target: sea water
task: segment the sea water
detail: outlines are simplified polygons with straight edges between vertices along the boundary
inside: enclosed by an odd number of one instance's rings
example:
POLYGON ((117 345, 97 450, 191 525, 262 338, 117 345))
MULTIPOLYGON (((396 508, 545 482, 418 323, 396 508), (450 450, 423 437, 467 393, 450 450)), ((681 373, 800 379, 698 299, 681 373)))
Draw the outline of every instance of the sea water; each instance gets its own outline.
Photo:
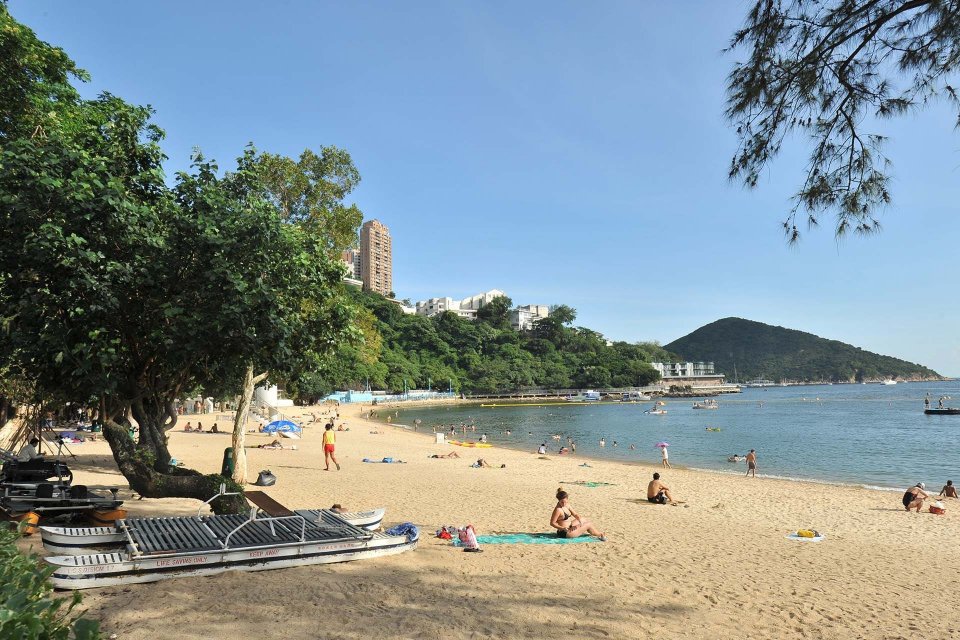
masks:
POLYGON ((728 462, 728 457, 756 449, 760 475, 898 489, 921 482, 938 491, 948 478, 960 484, 960 416, 925 416, 923 401, 928 392, 934 408, 940 396, 954 396, 944 406, 960 406, 960 381, 905 383, 887 386, 876 384, 815 385, 743 389, 743 393, 719 396, 717 410, 693 410, 694 399, 665 399, 667 415, 647 414, 654 402, 638 404, 604 403, 572 403, 545 406, 483 407, 476 405, 401 409, 394 421, 410 425, 419 418, 419 431, 449 430, 449 426, 463 423, 476 425, 476 431, 468 431, 466 439, 477 440, 484 432, 492 444, 532 451, 545 442, 550 453, 556 453, 569 437, 575 441, 578 455, 634 462, 659 463, 660 453, 655 444, 668 441, 671 464, 741 474, 745 473, 745 464, 728 462), (551 438, 559 433, 560 442, 551 438))

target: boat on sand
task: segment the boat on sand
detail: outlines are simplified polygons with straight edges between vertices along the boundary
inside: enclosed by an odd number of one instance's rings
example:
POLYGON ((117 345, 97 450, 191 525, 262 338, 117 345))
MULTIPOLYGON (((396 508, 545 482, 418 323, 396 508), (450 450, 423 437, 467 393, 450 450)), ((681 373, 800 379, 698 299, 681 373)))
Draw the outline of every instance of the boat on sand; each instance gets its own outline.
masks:
POLYGON ((416 548, 420 532, 411 524, 401 525, 385 532, 373 531, 363 527, 378 527, 384 516, 384 509, 355 513, 342 513, 332 510, 290 510, 260 491, 246 492, 245 497, 256 505, 248 514, 200 515, 204 507, 219 496, 230 495, 221 484, 220 492, 199 508, 197 516, 120 519, 113 526, 75 529, 40 527, 45 547, 68 555, 48 556, 43 560, 52 567, 51 584, 58 589, 81 589, 126 584, 153 582, 169 578, 218 574, 229 570, 256 571, 297 566, 343 562, 397 554, 416 548))

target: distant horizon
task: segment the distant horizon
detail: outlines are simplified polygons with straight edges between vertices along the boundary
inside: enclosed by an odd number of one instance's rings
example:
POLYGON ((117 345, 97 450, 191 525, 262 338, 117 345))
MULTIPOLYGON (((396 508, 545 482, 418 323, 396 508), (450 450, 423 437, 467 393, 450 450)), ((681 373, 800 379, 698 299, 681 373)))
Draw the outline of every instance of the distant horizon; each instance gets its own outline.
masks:
POLYGON ((945 375, 960 377, 960 338, 951 319, 960 316, 953 261, 960 224, 952 205, 960 199, 960 149, 950 108, 941 103, 908 118, 886 121, 875 131, 890 137, 893 203, 881 219, 886 229, 877 235, 834 240, 830 215, 797 246, 787 246, 779 228, 802 178, 808 147, 794 136, 754 192, 728 183, 727 168, 737 140, 724 116, 725 82, 737 56, 721 53, 745 17, 746 6, 704 2, 695 6, 617 2, 590 7, 570 2, 516 6, 430 3, 395 8, 369 4, 321 5, 294 0, 279 9, 252 2, 132 4, 117 10, 92 10, 89 3, 11 0, 9 11, 44 39, 62 48, 93 77, 80 91, 89 98, 105 91, 156 109, 155 121, 166 132, 167 174, 187 169, 195 146, 227 170, 250 140, 261 150, 295 156, 305 149, 334 144, 349 151, 364 181, 351 197, 368 219, 379 219, 392 230, 395 293, 412 300, 501 288, 518 304, 566 304, 578 310, 578 323, 617 341, 671 341, 717 319, 735 316, 812 333, 929 367, 945 375))

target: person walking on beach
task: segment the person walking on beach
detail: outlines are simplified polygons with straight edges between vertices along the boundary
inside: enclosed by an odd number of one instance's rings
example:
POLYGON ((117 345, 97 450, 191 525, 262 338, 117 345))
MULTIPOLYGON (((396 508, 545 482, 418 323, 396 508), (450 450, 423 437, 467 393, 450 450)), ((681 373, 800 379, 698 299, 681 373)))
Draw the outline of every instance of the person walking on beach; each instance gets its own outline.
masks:
POLYGON ((924 491, 925 485, 921 482, 906 490, 902 498, 902 503, 908 513, 913 508, 918 514, 922 507, 924 501, 929 495, 924 491))
POLYGON ((672 468, 669 462, 668 450, 667 446, 661 446, 662 457, 662 461, 661 463, 663 468, 672 468))
POLYGON ((660 481, 660 473, 654 473, 652 481, 648 484, 647 493, 647 498, 648 502, 658 504, 665 504, 669 501, 671 504, 675 503, 668 487, 660 481))
POLYGON ((745 458, 747 465, 747 471, 745 476, 751 476, 756 477, 757 463, 757 458, 755 450, 751 449, 745 458))
POLYGON ((946 485, 942 489, 939 495, 940 496, 951 498, 955 498, 955 499, 959 497, 956 488, 953 484, 953 480, 947 480, 946 485))
POLYGON ((326 466, 324 470, 329 471, 329 466, 331 459, 339 472, 340 466, 334 454, 335 446, 335 433, 333 429, 332 421, 325 426, 325 431, 323 435, 323 447, 326 466))

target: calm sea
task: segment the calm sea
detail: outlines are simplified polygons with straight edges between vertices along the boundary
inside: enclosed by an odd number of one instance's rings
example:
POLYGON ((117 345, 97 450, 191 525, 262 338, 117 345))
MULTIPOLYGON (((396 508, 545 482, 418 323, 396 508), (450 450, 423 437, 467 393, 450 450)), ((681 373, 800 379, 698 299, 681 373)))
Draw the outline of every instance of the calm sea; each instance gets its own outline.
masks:
POLYGON ((923 397, 929 392, 933 407, 941 395, 954 396, 944 406, 960 406, 960 381, 945 382, 853 385, 819 385, 746 389, 740 394, 720 396, 718 410, 693 410, 693 399, 666 399, 668 414, 659 416, 643 413, 654 404, 571 404, 562 406, 487 408, 476 406, 422 408, 401 410, 395 421, 407 425, 420 418, 420 432, 436 426, 475 422, 477 429, 467 437, 476 439, 484 432, 493 444, 533 451, 543 441, 554 454, 562 444, 550 438, 552 433, 575 439, 578 454, 610 459, 654 463, 661 459, 655 443, 668 441, 671 462, 682 466, 744 474, 745 465, 727 462, 728 456, 756 449, 761 475, 898 489, 922 481, 937 491, 948 477, 960 483, 960 416, 928 416, 923 413, 923 397), (606 438, 606 447, 599 447, 600 437, 606 438), (720 432, 706 431, 707 427, 720 427, 720 432))

